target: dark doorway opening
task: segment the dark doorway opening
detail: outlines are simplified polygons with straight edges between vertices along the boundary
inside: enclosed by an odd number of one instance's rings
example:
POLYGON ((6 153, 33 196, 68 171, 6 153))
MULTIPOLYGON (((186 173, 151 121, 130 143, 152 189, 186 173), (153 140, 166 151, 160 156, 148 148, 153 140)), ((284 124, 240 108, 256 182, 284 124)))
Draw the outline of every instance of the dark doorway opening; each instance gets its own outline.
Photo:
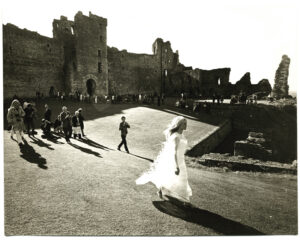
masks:
POLYGON ((93 96, 95 92, 96 86, 96 82, 92 79, 88 79, 86 83, 87 93, 91 96, 93 96))

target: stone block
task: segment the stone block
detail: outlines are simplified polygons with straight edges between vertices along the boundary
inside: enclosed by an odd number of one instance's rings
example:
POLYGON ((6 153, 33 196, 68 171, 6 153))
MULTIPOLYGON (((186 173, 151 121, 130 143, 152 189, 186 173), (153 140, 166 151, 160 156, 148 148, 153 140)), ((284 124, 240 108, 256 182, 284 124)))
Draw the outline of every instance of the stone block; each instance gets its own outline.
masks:
POLYGON ((252 143, 248 141, 236 141, 234 145, 234 155, 237 156, 244 156, 248 158, 252 158, 261 160, 266 161, 268 161, 272 159, 272 151, 263 147, 261 144, 252 143))

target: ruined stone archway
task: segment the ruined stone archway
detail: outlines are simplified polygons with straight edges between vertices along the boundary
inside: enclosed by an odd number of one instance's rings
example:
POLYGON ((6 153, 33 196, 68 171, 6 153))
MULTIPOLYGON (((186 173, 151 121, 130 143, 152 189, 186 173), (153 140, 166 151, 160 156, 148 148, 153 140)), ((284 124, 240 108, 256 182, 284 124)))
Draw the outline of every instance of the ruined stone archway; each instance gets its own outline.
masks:
POLYGON ((86 81, 86 85, 87 93, 91 96, 93 96, 95 94, 96 84, 95 80, 91 79, 89 79, 86 81))

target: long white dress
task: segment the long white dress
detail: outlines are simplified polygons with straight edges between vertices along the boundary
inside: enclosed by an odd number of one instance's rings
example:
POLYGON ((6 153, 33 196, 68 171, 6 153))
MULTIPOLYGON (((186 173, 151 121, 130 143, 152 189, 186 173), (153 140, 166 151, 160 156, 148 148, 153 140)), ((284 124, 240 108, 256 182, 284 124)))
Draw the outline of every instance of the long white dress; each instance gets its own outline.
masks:
POLYGON ((136 180, 136 184, 143 184, 151 182, 159 189, 163 191, 161 192, 165 195, 173 197, 185 202, 189 202, 192 195, 192 191, 189 185, 188 181, 187 170, 184 158, 184 154, 186 150, 187 145, 187 141, 185 137, 181 134, 177 133, 173 133, 166 141, 162 150, 154 162, 149 170, 136 180), (178 142, 177 153, 176 151, 178 164, 180 171, 179 175, 175 175, 176 168, 175 157, 175 153, 176 141, 178 142))

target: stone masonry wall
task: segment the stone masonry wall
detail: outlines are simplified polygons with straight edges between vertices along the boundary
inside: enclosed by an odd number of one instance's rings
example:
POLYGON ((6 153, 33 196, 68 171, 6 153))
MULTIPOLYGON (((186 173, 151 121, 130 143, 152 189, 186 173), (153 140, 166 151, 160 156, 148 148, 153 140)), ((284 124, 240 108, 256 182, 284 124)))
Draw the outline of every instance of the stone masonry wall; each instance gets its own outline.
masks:
POLYGON ((3 25, 3 70, 4 98, 12 98, 15 94, 20 97, 32 97, 36 95, 36 91, 48 96, 50 88, 52 85, 55 90, 62 88, 63 72, 63 51, 62 47, 57 40, 52 39, 27 30, 23 30, 11 24, 3 25))

